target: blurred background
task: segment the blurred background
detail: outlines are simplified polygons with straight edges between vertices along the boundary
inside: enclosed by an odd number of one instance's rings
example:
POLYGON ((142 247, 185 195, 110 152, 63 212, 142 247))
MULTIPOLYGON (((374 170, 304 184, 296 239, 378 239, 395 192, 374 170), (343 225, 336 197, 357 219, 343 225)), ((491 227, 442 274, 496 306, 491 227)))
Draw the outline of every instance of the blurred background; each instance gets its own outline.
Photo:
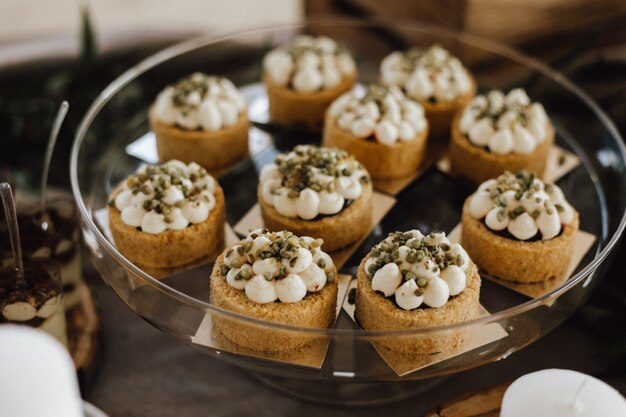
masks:
POLYGON ((305 18, 354 17, 366 19, 380 17, 425 22, 465 31, 516 47, 529 54, 543 59, 558 70, 563 72, 594 97, 617 123, 622 132, 626 126, 626 2, 603 0, 589 2, 582 0, 534 0, 523 2, 508 0, 458 0, 406 2, 401 0, 345 0, 341 1, 321 0, 186 0, 174 2, 163 0, 67 0, 45 1, 3 0, 0 4, 0 126, 2 130, 0 166, 15 171, 16 180, 26 185, 36 184, 49 128, 60 100, 68 99, 72 107, 61 133, 52 171, 51 182, 61 186, 68 186, 67 169, 72 135, 86 109, 99 92, 122 72, 149 55, 169 45, 200 34, 238 31, 252 28, 297 22, 305 18))

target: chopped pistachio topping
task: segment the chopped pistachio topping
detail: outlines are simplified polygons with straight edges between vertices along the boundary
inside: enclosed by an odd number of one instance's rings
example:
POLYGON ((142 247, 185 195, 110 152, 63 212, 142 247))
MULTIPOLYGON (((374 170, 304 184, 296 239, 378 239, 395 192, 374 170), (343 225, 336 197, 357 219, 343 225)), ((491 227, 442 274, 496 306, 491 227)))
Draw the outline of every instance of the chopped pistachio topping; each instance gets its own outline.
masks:
POLYGON ((336 47, 331 51, 322 47, 315 43, 303 43, 297 42, 293 43, 287 44, 282 47, 280 47, 288 53, 296 60, 308 53, 314 53, 315 55, 322 56, 330 54, 337 55, 344 53, 349 53, 345 46, 336 43, 336 47))
POLYGON ((177 107, 187 108, 191 106, 193 102, 192 95, 198 94, 199 98, 198 102, 205 98, 211 89, 220 84, 224 77, 211 76, 201 73, 195 73, 180 80, 174 85, 174 93, 172 97, 172 104, 177 107))
MULTIPOLYGON (((203 192, 209 190, 209 182, 204 179, 210 176, 205 169, 196 164, 187 165, 187 171, 176 165, 166 163, 161 165, 150 165, 136 174, 130 176, 126 179, 125 186, 135 195, 141 193, 147 197, 143 202, 143 208, 147 211, 154 211, 159 214, 163 214, 165 223, 172 223, 171 214, 173 209, 181 206, 183 200, 179 200, 172 204, 166 203, 169 188, 177 188, 188 202, 208 201, 208 197, 203 192)), ((111 200, 109 204, 115 207, 115 201, 111 200)))
POLYGON ((437 50, 443 50, 440 45, 435 44, 428 48, 412 48, 403 53, 403 62, 405 70, 409 72, 418 67, 423 67, 431 69, 438 69, 447 65, 452 60, 453 56, 446 52, 446 57, 442 60, 436 57, 437 50))
POLYGON ((384 86, 380 84, 376 84, 372 83, 368 87, 367 91, 363 97, 359 99, 360 104, 366 104, 372 102, 385 111, 387 110, 387 105, 385 99, 388 95, 392 94, 390 87, 384 86))
POLYGON ((515 121, 519 122, 522 126, 528 126, 530 122, 530 118, 528 111, 533 103, 521 104, 518 102, 513 102, 506 100, 503 102, 501 106, 495 109, 490 105, 486 105, 481 101, 477 100, 473 100, 468 107, 469 110, 473 110, 477 112, 476 119, 479 120, 486 119, 490 120, 493 125, 497 125, 500 118, 507 113, 511 113, 515 115, 515 121))
POLYGON ((453 250, 446 238, 441 239, 442 234, 432 233, 426 236, 417 236, 412 232, 394 232, 389 234, 387 238, 372 248, 370 252, 370 262, 366 272, 371 279, 379 269, 390 263, 396 263, 400 268, 404 281, 414 280, 420 289, 427 286, 429 280, 424 276, 417 274, 412 268, 414 264, 421 264, 427 269, 435 273, 445 269, 450 265, 461 266, 466 262, 463 256, 453 250), (403 247, 407 248, 404 251, 404 260, 400 256, 400 249, 403 247))
MULTIPOLYGON (((323 239, 299 238, 291 232, 287 231, 274 232, 264 229, 252 233, 244 240, 226 252, 224 262, 220 268, 220 274, 225 277, 232 268, 242 268, 238 273, 239 279, 249 280, 255 275, 241 267, 247 264, 253 265, 258 260, 276 259, 277 263, 277 274, 267 273, 263 274, 269 282, 274 278, 283 280, 289 273, 286 265, 292 268, 299 262, 299 249, 307 249, 313 256, 323 243, 323 239)), ((325 260, 320 257, 315 264, 323 270, 328 266, 325 260)), ((335 278, 333 272, 327 272, 327 282, 332 282, 335 278)))
MULTIPOLYGON (((297 198, 300 192, 307 188, 311 188, 315 191, 322 191, 335 192, 335 185, 334 180, 343 176, 351 176, 353 172, 350 167, 355 170, 363 170, 362 165, 346 152, 335 148, 327 148, 310 145, 297 145, 291 153, 279 155, 274 161, 281 176, 281 186, 291 189, 288 195, 291 198, 297 198), (329 179, 320 181, 320 177, 329 179), (347 162, 349 167, 344 166, 347 162)), ((370 183, 370 178, 366 175, 362 175, 359 180, 364 183, 370 183)))
POLYGON ((495 179, 491 179, 480 185, 478 189, 469 199, 468 211, 473 218, 483 220, 486 226, 492 230, 497 231, 505 230, 518 240, 540 239, 544 240, 553 238, 559 235, 564 226, 572 221, 574 214, 574 210, 565 199, 563 193, 558 186, 545 183, 534 174, 527 171, 519 171, 515 173, 506 172, 495 179))
POLYGON ((550 184, 546 184, 539 180, 534 173, 522 170, 514 174, 508 171, 498 177, 494 186, 490 187, 490 197, 495 206, 502 207, 497 215, 498 221, 503 221, 506 214, 512 221, 527 211, 522 204, 522 199, 535 201, 535 203, 539 203, 544 202, 541 206, 527 213, 535 220, 540 216, 542 209, 549 215, 553 214, 555 210, 560 211, 564 210, 562 206, 557 207, 547 200, 540 196, 541 191, 551 195, 554 187, 550 184), (519 204, 507 204, 503 195, 510 191, 514 192, 514 199, 519 204))
MULTIPOLYGON (((522 170, 514 174, 508 171, 501 175, 497 178, 495 186, 490 187, 490 196, 493 202, 498 206, 504 207, 506 205, 502 198, 503 194, 508 191, 513 191, 515 194, 515 200, 520 201, 523 197, 527 199, 533 199, 538 192, 543 191, 550 193, 551 186, 534 180, 538 179, 534 173, 522 170)), ((519 206, 514 209, 517 215, 524 213, 523 207, 519 206)))

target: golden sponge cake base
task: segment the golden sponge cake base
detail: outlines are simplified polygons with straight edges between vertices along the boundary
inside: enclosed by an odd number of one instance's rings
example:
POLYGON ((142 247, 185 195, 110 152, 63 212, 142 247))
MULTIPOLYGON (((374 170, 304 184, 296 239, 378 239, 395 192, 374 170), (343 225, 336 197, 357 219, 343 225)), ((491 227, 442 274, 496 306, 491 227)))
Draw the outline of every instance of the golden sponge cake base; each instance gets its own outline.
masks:
POLYGON ((464 204, 462 215, 462 230, 461 243, 469 255, 483 271, 496 278, 517 283, 536 283, 563 278, 569 264, 573 251, 575 235, 579 227, 579 218, 578 213, 574 211, 574 218, 563 230, 561 234, 553 239, 528 242, 511 239, 496 235, 479 219, 473 218, 469 213, 469 197, 464 204))
MULTIPOLYGON (((432 327, 448 325, 467 321, 475 318, 479 310, 479 297, 481 281, 476 265, 472 262, 466 271, 467 281, 466 287, 459 295, 450 298, 446 304, 439 308, 420 308, 408 311, 400 308, 392 301, 372 289, 370 280, 366 275, 365 264, 369 256, 362 260, 357 272, 357 287, 355 307, 355 318, 362 328, 366 330, 389 330, 424 329, 432 327)), ((372 342, 379 344, 395 352, 424 355, 454 351, 467 337, 465 330, 457 329, 445 331, 439 331, 432 335, 384 336, 372 338, 372 342)))
POLYGON ((156 137, 157 152, 160 161, 163 162, 174 159, 187 163, 195 162, 207 169, 213 175, 221 172, 241 159, 248 155, 248 130, 250 125, 246 109, 241 113, 235 125, 227 127, 215 132, 210 132, 203 130, 196 130, 192 131, 165 124, 158 120, 151 109, 149 115, 151 127, 156 137))
POLYGON ((272 82, 268 75, 263 73, 263 81, 265 85, 269 102, 269 113, 270 121, 274 123, 288 125, 302 125, 310 128, 321 129, 323 125, 325 111, 335 99, 352 88, 357 78, 356 72, 350 76, 344 76, 340 84, 331 89, 325 89, 318 92, 309 94, 299 93, 289 88, 279 86, 272 82))
MULTIPOLYGON (((215 254, 223 244, 224 240, 225 208, 224 194, 221 188, 216 184, 215 196, 216 204, 205 221, 197 224, 192 224, 182 230, 167 230, 159 234, 148 233, 126 224, 122 221, 120 211, 113 207, 109 207, 109 224, 117 249, 127 258, 139 266, 151 271, 154 269, 173 268, 186 265, 198 260, 215 254)), ((112 200, 119 191, 119 188, 110 195, 112 200)))
POLYGON ((356 138, 338 126, 334 118, 327 114, 325 121, 323 140, 322 146, 339 148, 346 151, 357 159, 367 170, 374 179, 390 179, 408 176, 416 172, 423 158, 428 129, 418 134, 412 141, 398 141, 390 146, 374 141, 356 138))
POLYGON ((455 118, 452 125, 452 136, 449 151, 450 166, 453 172, 464 177, 477 184, 499 176, 507 170, 513 172, 524 169, 533 172, 539 177, 543 177, 547 163, 548 155, 554 141, 554 130, 548 122, 547 138, 536 147, 534 151, 527 155, 513 153, 498 155, 472 144, 466 136, 460 132, 459 124, 460 112, 455 118))
POLYGON ((362 194, 347 207, 335 215, 325 216, 318 220, 305 220, 298 217, 286 217, 279 213, 274 207, 267 204, 262 197, 262 189, 260 184, 258 190, 258 199, 262 217, 266 228, 272 231, 288 230, 299 236, 307 236, 324 239, 323 247, 325 251, 330 252, 340 249, 358 240, 370 230, 372 215, 372 183, 362 184, 362 194))
MULTIPOLYGON (((336 279, 331 283, 327 283, 323 289, 317 292, 308 293, 303 300, 295 303, 287 303, 277 302, 262 304, 257 303, 249 299, 243 290, 236 289, 229 286, 224 276, 220 275, 220 269, 223 264, 226 250, 217 259, 210 278, 210 301, 215 306, 230 311, 258 319, 300 327, 315 328, 326 328, 334 323, 337 301, 338 288, 336 279)), ((304 332, 271 329, 265 326, 249 323, 213 313, 213 330, 230 341, 240 346, 256 351, 275 352, 292 350, 301 348, 321 338, 321 336, 308 334, 304 332)), ((337 273, 333 270, 336 278, 337 273)))

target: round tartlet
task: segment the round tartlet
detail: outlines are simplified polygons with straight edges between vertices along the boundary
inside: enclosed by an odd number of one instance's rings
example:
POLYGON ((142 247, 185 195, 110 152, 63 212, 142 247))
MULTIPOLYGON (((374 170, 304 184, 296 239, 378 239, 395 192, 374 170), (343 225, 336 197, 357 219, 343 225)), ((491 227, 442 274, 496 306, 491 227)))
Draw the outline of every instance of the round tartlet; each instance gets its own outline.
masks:
POLYGON ((159 269, 184 266, 200 259, 213 257, 222 247, 224 240, 225 204, 223 191, 217 182, 209 175, 205 169, 194 163, 187 165, 179 161, 170 161, 161 165, 144 167, 121 184, 111 195, 109 206, 109 218, 110 228, 117 248, 127 258, 140 266, 159 269), (175 188, 179 190, 179 195, 163 201, 166 182, 168 188, 175 188), (183 219, 178 215, 187 210, 191 214, 183 219), (173 222, 169 222, 166 212, 176 216, 173 222), (182 185, 181 181, 191 185, 186 192, 182 185), (203 214, 196 214, 195 209, 202 213, 208 209, 205 218, 203 214))
MULTIPOLYGON (((393 330, 422 329, 458 323, 473 319, 476 315, 479 307, 480 279, 477 268, 460 245, 450 243, 443 233, 431 234, 425 237, 417 230, 401 233, 393 233, 377 246, 363 259, 358 268, 355 318, 364 330, 393 330), (393 278, 397 270, 401 272, 399 277, 393 278), (386 267, 394 272, 385 271, 386 267)), ((466 335, 460 329, 431 335, 415 336, 392 336, 376 338, 375 342, 393 351, 410 354, 432 354, 449 352, 459 347, 466 335)))
POLYGON ((365 166, 372 177, 376 179, 384 179, 404 177, 416 172, 423 158, 428 132, 428 124, 424 116, 424 110, 420 104, 408 98, 396 87, 386 87, 378 85, 371 85, 363 95, 352 92, 345 93, 332 104, 326 113, 323 141, 324 146, 341 148, 352 155, 365 166))
MULTIPOLYGON (((217 259, 210 278, 210 297, 212 304, 226 310, 263 320, 300 327, 327 328, 334 322, 337 299, 337 272, 331 258, 321 250, 321 241, 307 237, 300 238, 288 231, 274 232, 259 229, 251 232, 246 238, 233 247, 223 252, 217 259), (302 272, 286 271, 294 261, 303 262, 297 257, 303 249, 311 254, 308 266, 295 264, 300 269, 306 267, 302 272), (281 294, 277 288, 281 281, 287 279, 301 280, 300 287, 304 284, 307 289, 301 293, 295 284, 288 286, 288 291, 281 294), (269 296, 265 292, 257 291, 254 279, 266 284, 262 291, 268 291, 267 285, 274 288, 275 293, 269 296), (277 259, 277 268, 256 265, 271 259, 277 259), (245 276, 241 277, 243 269, 249 271, 245 276)), ((299 332, 266 328, 216 314, 213 318, 214 331, 234 344, 255 351, 273 352, 288 351, 301 348, 315 341, 318 337, 299 332)))
POLYGON ((463 207, 462 218, 462 235, 461 242, 477 265, 489 275, 502 280, 525 284, 540 283, 550 280, 563 278, 569 263, 573 250, 575 236, 579 226, 579 215, 567 202, 558 186, 551 184, 545 184, 531 173, 521 171, 515 175, 507 172, 495 180, 487 181, 480 186, 477 192, 468 197, 463 207), (513 194, 521 192, 523 196, 518 200, 512 195, 505 196, 496 190, 498 187, 506 192, 513 188, 513 194), (508 231, 504 235, 491 227, 508 231))
POLYGON ((329 37, 298 36, 294 41, 270 51, 264 59, 262 78, 267 90, 270 120, 275 123, 289 125, 303 125, 310 128, 321 128, 324 118, 324 114, 329 105, 339 96, 353 87, 357 78, 356 66, 350 54, 329 37))
POLYGON ((175 159, 188 163, 195 162, 213 173, 219 173, 247 155, 248 151, 248 131, 250 124, 245 100, 229 79, 196 73, 168 87, 159 94, 149 113, 150 124, 155 134, 159 160, 164 161, 175 159))
POLYGON ((449 140, 451 122, 455 114, 469 103, 476 93, 476 81, 469 71, 463 66, 459 60, 439 45, 435 44, 428 48, 414 48, 403 52, 397 51, 392 53, 383 59, 380 66, 381 82, 385 85, 394 85, 400 87, 407 96, 417 101, 423 106, 430 128, 430 136, 436 139, 449 140))
POLYGON ((528 170, 540 176, 544 174, 550 149, 554 142, 554 130, 541 105, 537 103, 531 103, 523 89, 514 89, 505 97, 502 92, 492 91, 486 96, 478 96, 464 109, 456 115, 452 125, 449 159, 452 171, 476 183, 481 183, 489 179, 494 178, 506 171, 528 170), (481 126, 476 126, 481 122, 487 124, 489 132, 480 132, 481 126), (490 149, 490 143, 501 138, 496 150, 490 149), (476 139, 471 139, 471 128, 477 128, 476 139), (500 103, 497 110, 492 111, 491 107, 494 101, 500 103), (530 113, 537 114, 531 118, 530 113), (535 119, 538 125, 534 127, 535 119))
POLYGON ((258 191, 258 199, 265 227, 271 230, 289 230, 299 235, 309 236, 324 239, 326 251, 334 251, 355 242, 367 233, 371 225, 372 205, 372 185, 369 175, 362 165, 344 151, 332 148, 320 148, 310 145, 297 145, 292 152, 279 155, 273 163, 264 167, 261 173, 258 191), (322 209, 322 198, 332 200, 336 207, 322 209), (302 210, 295 207, 303 200, 302 210))

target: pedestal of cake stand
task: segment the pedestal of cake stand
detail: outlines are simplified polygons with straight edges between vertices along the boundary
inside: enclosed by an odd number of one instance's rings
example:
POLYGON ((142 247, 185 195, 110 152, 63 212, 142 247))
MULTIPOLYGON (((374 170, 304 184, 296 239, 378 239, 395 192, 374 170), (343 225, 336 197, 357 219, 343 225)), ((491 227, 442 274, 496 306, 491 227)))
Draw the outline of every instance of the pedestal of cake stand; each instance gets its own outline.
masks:
POLYGON ((302 379, 288 378, 258 373, 250 372, 253 377, 265 385, 279 392, 304 400, 322 404, 333 405, 361 407, 380 405, 397 401, 427 392, 442 383, 447 378, 443 377, 424 380, 400 382, 352 382, 339 380, 333 381, 328 381, 316 379, 302 379))

